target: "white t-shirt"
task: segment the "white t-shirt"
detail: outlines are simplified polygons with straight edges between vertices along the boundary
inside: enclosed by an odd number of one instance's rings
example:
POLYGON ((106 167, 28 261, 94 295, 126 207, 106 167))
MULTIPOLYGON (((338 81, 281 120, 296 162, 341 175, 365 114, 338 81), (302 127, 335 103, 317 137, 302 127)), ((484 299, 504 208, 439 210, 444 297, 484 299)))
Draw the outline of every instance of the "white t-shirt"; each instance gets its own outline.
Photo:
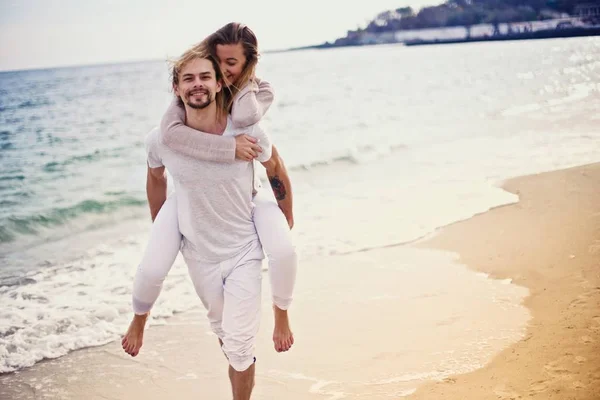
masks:
MULTIPOLYGON (((179 229, 183 236, 182 252, 185 257, 207 262, 220 262, 234 257, 246 248, 257 236, 252 217, 253 207, 252 199, 254 176, 254 163, 237 160, 231 163, 222 163, 199 160, 177 153, 160 144, 158 127, 147 135, 146 144, 149 168, 165 166, 173 178, 177 201, 179 229)), ((257 160, 263 162, 270 159, 272 150, 270 139, 258 124, 243 128, 234 128, 229 116, 223 136, 233 136, 244 133, 257 138, 262 150, 257 160)))

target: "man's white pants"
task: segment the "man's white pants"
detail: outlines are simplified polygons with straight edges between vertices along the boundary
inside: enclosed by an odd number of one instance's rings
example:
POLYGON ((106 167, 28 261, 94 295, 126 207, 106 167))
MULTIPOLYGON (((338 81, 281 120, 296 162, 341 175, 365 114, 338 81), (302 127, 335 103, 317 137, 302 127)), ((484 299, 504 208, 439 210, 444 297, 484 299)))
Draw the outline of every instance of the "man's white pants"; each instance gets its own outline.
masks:
POLYGON ((228 359, 231 366, 237 371, 244 371, 252 365, 254 358, 255 339, 259 330, 261 307, 262 263, 264 255, 260 242, 253 239, 240 254, 228 260, 217 263, 209 263, 196 260, 188 255, 185 259, 193 283, 196 291, 207 311, 207 315, 213 332, 223 341, 222 349, 228 359))

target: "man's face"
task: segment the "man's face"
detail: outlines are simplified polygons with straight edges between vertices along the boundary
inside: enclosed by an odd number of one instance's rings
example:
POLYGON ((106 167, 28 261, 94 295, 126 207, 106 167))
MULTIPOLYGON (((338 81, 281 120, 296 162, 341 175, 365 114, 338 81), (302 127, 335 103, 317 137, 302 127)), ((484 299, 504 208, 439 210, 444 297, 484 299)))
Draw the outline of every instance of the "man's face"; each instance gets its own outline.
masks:
POLYGON ((175 94, 180 97, 185 104, 194 109, 203 109, 207 107, 214 101, 216 94, 221 91, 221 84, 217 81, 214 69, 210 60, 197 58, 184 65, 179 74, 179 83, 174 86, 175 94))

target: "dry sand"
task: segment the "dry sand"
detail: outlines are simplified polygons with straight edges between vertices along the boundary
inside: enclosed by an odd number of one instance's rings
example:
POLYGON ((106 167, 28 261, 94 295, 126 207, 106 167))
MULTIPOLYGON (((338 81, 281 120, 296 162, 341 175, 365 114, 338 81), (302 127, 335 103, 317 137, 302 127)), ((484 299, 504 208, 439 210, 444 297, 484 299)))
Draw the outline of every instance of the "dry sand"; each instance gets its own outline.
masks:
POLYGON ((533 316, 525 339, 505 350, 483 368, 471 373, 421 387, 410 399, 478 400, 521 399, 600 400, 600 163, 577 168, 512 179, 502 187, 520 196, 518 204, 498 208, 465 221, 444 228, 439 235, 421 245, 459 252, 462 262, 472 268, 500 279, 511 278, 517 284, 529 288, 531 294, 525 302, 533 316))

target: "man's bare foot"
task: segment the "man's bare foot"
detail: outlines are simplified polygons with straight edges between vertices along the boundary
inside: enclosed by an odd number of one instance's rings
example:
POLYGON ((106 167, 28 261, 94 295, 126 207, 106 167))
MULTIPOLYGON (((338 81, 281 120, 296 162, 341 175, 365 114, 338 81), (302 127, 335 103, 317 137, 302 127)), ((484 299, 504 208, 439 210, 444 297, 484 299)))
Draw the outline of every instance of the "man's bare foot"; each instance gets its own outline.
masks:
POLYGON ((289 350, 292 346, 294 342, 294 338, 290 328, 287 310, 280 310, 277 306, 273 306, 274 314, 275 325, 273 335, 274 347, 277 352, 285 352, 289 350))
POLYGON ((125 352, 133 357, 137 356, 142 346, 143 342, 143 337, 145 325, 148 315, 149 314, 139 315, 135 314, 133 319, 129 327, 127 332, 122 340, 122 346, 125 352))

